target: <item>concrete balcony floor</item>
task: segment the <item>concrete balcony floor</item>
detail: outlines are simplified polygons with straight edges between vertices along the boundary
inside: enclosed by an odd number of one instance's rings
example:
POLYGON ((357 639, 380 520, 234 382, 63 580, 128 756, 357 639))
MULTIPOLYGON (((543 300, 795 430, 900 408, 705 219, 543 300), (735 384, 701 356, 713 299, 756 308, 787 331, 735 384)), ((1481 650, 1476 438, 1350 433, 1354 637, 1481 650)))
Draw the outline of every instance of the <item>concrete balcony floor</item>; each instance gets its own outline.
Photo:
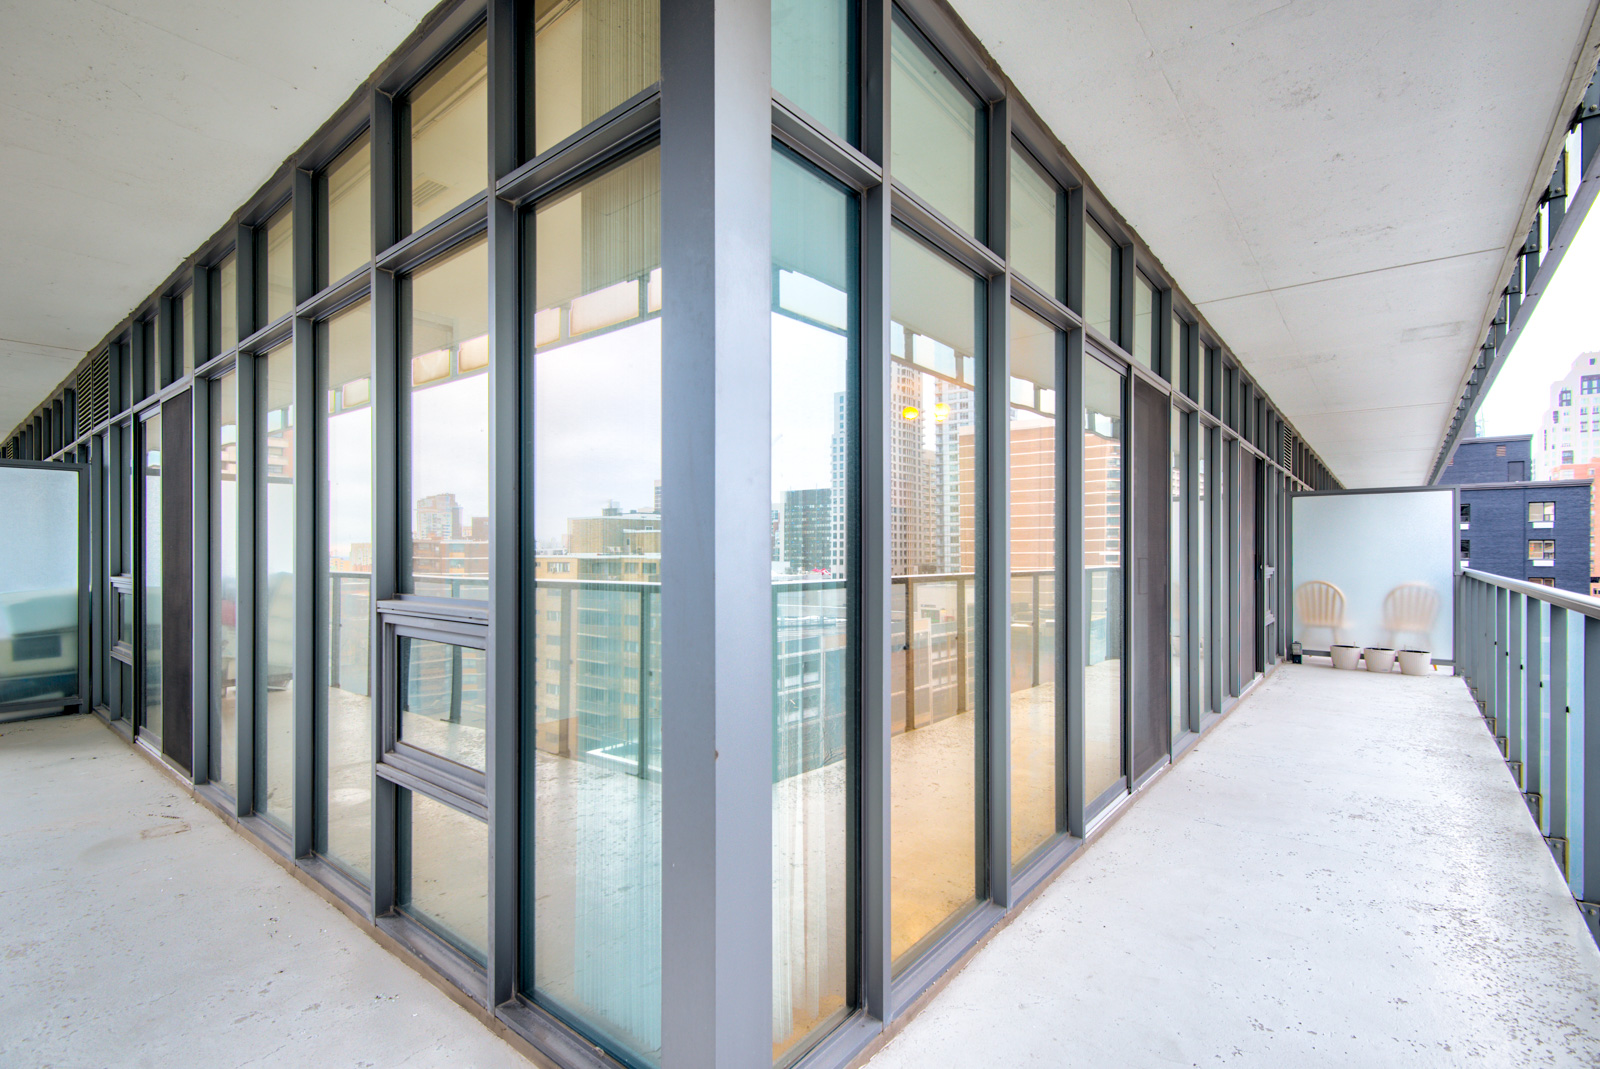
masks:
POLYGON ((929 1066, 1571 1066, 1600 1064, 1600 955, 1461 679, 1379 676, 1310 664, 1280 668, 1001 931, 871 1062, 871 1069, 925 1069, 929 1066))
MULTIPOLYGON (((875 1057, 874 1069, 944 1066, 1324 1066, 1587 1065, 1600 1063, 1600 957, 1459 679, 1379 677, 1308 666, 1280 669, 1107 830, 875 1057)), ((526 1066, 521 1057, 89 717, 72 717, 0 727, 0 1065, 219 1065, 526 1066)))
POLYGON ((0 726, 0 1065, 8 1067, 85 1066, 370 1066, 526 1068, 530 1063, 417 973, 406 966, 88 715, 0 726))

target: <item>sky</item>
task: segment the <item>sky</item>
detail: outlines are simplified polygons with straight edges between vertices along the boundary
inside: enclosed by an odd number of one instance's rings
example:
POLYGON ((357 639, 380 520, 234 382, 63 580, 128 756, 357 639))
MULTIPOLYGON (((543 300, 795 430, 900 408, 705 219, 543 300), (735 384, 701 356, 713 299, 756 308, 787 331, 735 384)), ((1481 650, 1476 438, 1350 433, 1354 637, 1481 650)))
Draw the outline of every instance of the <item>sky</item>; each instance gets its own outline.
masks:
POLYGON ((1600 224, 1596 220, 1597 212, 1590 212, 1584 222, 1480 408, 1483 436, 1535 433, 1548 406, 1550 383, 1566 375, 1574 358, 1584 351, 1600 351, 1600 240, 1600 224))

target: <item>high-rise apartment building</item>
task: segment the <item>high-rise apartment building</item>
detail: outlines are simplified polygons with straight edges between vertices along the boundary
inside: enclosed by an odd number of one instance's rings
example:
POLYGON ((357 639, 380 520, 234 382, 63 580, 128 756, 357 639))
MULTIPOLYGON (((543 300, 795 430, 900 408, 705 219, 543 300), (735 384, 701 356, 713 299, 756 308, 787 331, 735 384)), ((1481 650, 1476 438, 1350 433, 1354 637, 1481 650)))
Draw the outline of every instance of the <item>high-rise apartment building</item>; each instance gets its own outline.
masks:
POLYGON ((1584 352, 1575 357, 1567 374, 1549 386, 1549 405, 1543 414, 1534 437, 1539 480, 1549 480, 1556 467, 1575 464, 1584 465, 1600 456, 1600 352, 1584 352))

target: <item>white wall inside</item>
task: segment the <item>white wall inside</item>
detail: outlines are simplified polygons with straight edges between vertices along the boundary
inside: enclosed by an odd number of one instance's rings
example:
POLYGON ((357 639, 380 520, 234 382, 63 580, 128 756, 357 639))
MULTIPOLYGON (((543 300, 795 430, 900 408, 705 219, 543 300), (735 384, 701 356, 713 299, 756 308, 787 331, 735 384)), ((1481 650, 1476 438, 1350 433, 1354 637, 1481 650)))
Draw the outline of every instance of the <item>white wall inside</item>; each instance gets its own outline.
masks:
POLYGON ((1293 609, 1292 637, 1301 641, 1307 650, 1326 650, 1331 640, 1327 628, 1307 628, 1299 608, 1303 585, 1318 580, 1332 583, 1345 595, 1340 640, 1349 645, 1420 649, 1423 634, 1395 634, 1384 608, 1392 591, 1407 583, 1425 583, 1434 593, 1438 602, 1427 646, 1437 661, 1453 657, 1453 600, 1456 565, 1456 496, 1453 488, 1299 495, 1291 500, 1293 609))

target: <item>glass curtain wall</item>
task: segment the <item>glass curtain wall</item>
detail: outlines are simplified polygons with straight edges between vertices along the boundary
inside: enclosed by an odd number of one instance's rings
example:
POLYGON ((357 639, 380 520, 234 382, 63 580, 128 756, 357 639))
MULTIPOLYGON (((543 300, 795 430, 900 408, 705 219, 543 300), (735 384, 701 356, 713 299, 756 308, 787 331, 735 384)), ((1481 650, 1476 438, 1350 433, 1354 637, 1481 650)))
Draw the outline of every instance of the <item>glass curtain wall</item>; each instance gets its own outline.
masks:
POLYGON ((488 166, 487 128, 488 124, 488 50, 486 29, 479 29, 426 75, 406 96, 403 106, 408 137, 402 139, 402 180, 408 187, 400 199, 402 232, 409 233, 422 229, 485 189, 488 166))
POLYGON ((533 6, 533 25, 531 106, 526 109, 526 121, 532 125, 526 140, 535 155, 542 154, 660 80, 660 0, 538 0, 533 6))
POLYGON ((138 582, 141 590, 142 629, 141 640, 142 711, 139 721, 139 733, 159 749, 161 744, 163 683, 162 678, 162 588, 162 417, 158 410, 141 423, 141 532, 138 582))
POLYGON ((852 0, 772 0, 772 81, 774 90, 839 137, 852 144, 858 143, 858 97, 855 59, 857 52, 858 4, 852 0))
POLYGON ((317 373, 321 395, 319 439, 323 475, 319 487, 324 543, 321 556, 320 629, 322 675, 317 694, 319 780, 326 792, 319 806, 318 851, 365 881, 371 877, 372 732, 373 710, 371 687, 372 458, 373 436, 371 384, 372 320, 370 301, 363 300, 316 327, 317 373))
POLYGON ((806 1041, 837 1024, 852 1002, 848 935, 855 921, 849 859, 855 837, 850 830, 858 717, 854 620, 856 597, 854 574, 857 458, 858 226, 856 197, 783 152, 773 151, 772 461, 773 749, 773 1057, 802 1053, 806 1041))
POLYGON ((1131 341, 1131 354, 1136 362, 1152 370, 1156 370, 1155 357, 1157 351, 1156 334, 1160 319, 1156 312, 1156 289, 1143 274, 1136 271, 1134 275, 1134 301, 1133 334, 1131 341))
POLYGON ((485 960, 488 936, 487 888, 488 884, 488 829, 483 822, 418 792, 399 788, 396 803, 396 907, 481 965, 485 960))
POLYGON ((319 251, 318 289, 347 276, 368 262, 372 254, 371 159, 370 135, 363 133, 347 146, 319 176, 320 220, 318 232, 322 247, 319 251))
POLYGON ((294 654, 296 623, 295 586, 295 541, 296 415, 294 401, 294 346, 288 342, 257 358, 256 433, 259 519, 255 568, 257 617, 256 625, 255 764, 255 812, 287 829, 294 813, 294 654))
POLYGON ((1085 756, 1085 799, 1091 803, 1117 784, 1124 774, 1123 709, 1124 587, 1122 573, 1124 457, 1123 434, 1124 376, 1096 358, 1086 357, 1083 363, 1084 411, 1083 415, 1084 613, 1086 660, 1084 712, 1085 756))
POLYGON ((263 326, 277 321, 290 313, 295 306, 293 278, 293 219, 292 204, 285 204, 259 230, 258 245, 262 252, 259 278, 258 315, 257 324, 263 326))
POLYGON ((985 719, 978 675, 984 660, 975 568, 980 552, 981 458, 984 295, 983 281, 898 228, 891 237, 890 515, 892 703, 890 756, 891 856, 891 946, 896 972, 902 971, 985 893, 978 814, 983 810, 980 733, 985 719))
POLYGON ((1045 294, 1060 300, 1064 286, 1060 245, 1061 192, 1033 158, 1017 145, 1013 145, 1010 154, 1010 259, 1013 272, 1020 274, 1045 294))
POLYGON ((238 277, 236 255, 230 251, 211 272, 212 299, 211 318, 214 343, 212 350, 213 355, 223 353, 237 346, 239 340, 238 291, 238 277))
POLYGON ((1086 325, 1110 340, 1116 340, 1115 322, 1120 284, 1119 251, 1108 235, 1091 219, 1085 218, 1083 230, 1085 237, 1083 315, 1086 325))
POLYGON ((662 406, 660 152, 652 148, 536 206, 531 266, 536 300, 532 364, 533 510, 531 728, 523 771, 532 895, 525 898, 523 977, 534 999, 639 1062, 656 1065, 660 1058, 661 952, 661 787, 660 662, 662 406))
POLYGON ((210 392, 208 440, 208 522, 210 530, 209 574, 209 713, 210 767, 213 780, 230 796, 237 796, 239 696, 238 692, 239 520, 239 477, 237 391, 237 371, 231 370, 205 384, 210 392))
POLYGON ((1061 718, 1056 680, 1057 602, 1056 546, 1058 533, 1057 456, 1057 357, 1060 336, 1052 325, 1017 305, 1010 306, 1009 436, 1011 609, 1010 720, 1011 776, 1011 861, 1017 867, 1058 831, 1058 797, 1061 718))
POLYGON ((968 89, 948 72, 945 62, 924 47, 917 31, 909 27, 896 11, 891 40, 891 168, 894 178, 967 233, 983 241, 987 194, 984 163, 987 114, 968 89))
POLYGON ((402 470, 409 507, 401 582, 404 592, 425 596, 483 601, 487 598, 489 489, 488 396, 488 325, 489 297, 487 240, 481 236, 431 262, 408 278, 400 290, 409 356, 402 373, 404 440, 402 470))

